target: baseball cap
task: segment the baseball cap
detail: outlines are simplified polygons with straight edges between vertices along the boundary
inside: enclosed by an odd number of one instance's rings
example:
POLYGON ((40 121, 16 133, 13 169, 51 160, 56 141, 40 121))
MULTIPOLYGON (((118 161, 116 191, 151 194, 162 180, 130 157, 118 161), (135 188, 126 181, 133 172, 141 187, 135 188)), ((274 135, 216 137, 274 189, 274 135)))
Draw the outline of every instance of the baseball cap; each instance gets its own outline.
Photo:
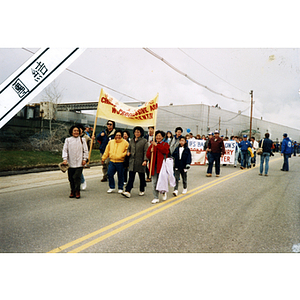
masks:
POLYGON ((287 133, 284 133, 283 136, 286 137, 288 136, 287 133))
POLYGON ((215 130, 216 131, 213 133, 217 134, 215 133, 219 134, 220 133, 219 130, 215 130))
POLYGON ((247 138, 247 135, 243 135, 244 138, 247 138))

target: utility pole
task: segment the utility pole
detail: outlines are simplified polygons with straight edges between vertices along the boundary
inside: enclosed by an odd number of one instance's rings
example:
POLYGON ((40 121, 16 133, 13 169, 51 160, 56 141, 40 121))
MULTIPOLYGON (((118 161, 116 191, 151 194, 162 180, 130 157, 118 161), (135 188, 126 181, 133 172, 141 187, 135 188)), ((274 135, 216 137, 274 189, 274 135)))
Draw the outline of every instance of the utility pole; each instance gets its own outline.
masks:
POLYGON ((252 121, 253 105, 253 90, 250 91, 251 99, 251 105, 250 120, 250 131, 249 136, 250 134, 249 138, 251 138, 252 134, 252 121))

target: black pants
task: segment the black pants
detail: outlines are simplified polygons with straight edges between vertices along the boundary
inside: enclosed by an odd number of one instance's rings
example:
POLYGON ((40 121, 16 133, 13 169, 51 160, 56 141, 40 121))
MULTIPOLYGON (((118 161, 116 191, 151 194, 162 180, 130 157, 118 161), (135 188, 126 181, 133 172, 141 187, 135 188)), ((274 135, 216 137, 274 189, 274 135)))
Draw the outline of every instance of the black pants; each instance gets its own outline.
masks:
POLYGON ((78 167, 80 168, 69 168, 68 171, 68 178, 70 183, 70 187, 72 192, 80 191, 81 180, 81 176, 83 169, 83 167, 78 167))
MULTIPOLYGON (((135 178, 136 172, 132 171, 129 171, 129 180, 126 186, 126 191, 129 192, 130 192, 133 187, 133 185, 135 178)), ((140 182, 140 192, 144 192, 145 190, 146 183, 145 180, 145 173, 143 172, 137 172, 139 176, 140 182)))
POLYGON ((184 169, 177 169, 176 171, 175 169, 175 174, 176 184, 174 188, 174 190, 178 190, 178 184, 180 179, 180 175, 182 176, 183 184, 183 188, 186 189, 187 189, 187 172, 184 171, 184 169))

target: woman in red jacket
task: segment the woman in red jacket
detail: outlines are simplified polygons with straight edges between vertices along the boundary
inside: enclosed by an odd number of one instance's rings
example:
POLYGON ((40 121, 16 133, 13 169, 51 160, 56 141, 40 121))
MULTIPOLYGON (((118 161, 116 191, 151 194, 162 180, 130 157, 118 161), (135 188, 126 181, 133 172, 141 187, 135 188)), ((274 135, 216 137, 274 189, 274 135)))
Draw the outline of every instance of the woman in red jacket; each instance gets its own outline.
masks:
MULTIPOLYGON (((153 205, 154 204, 159 202, 159 193, 156 189, 157 182, 164 158, 168 156, 169 152, 169 145, 167 142, 163 142, 163 138, 165 137, 165 132, 158 130, 155 134, 155 141, 152 141, 151 144, 148 149, 146 155, 149 160, 149 171, 152 176, 152 180, 153 190, 154 199, 152 201, 153 205), (150 171, 150 167, 151 165, 151 169, 150 171)), ((163 200, 167 199, 167 193, 163 194, 163 200)))

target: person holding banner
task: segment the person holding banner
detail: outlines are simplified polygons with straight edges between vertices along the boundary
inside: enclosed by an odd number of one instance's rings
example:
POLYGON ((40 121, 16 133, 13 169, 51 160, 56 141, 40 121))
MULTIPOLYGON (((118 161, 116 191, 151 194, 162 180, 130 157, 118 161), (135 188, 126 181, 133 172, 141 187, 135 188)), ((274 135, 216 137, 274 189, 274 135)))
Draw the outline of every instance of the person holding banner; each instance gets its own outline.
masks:
POLYGON ((125 157, 127 153, 128 146, 128 142, 122 138, 123 134, 122 130, 115 130, 115 138, 109 141, 102 157, 102 164, 108 158, 110 158, 107 175, 109 182, 109 189, 106 193, 112 193, 115 189, 115 183, 114 176, 117 171, 118 177, 118 193, 123 193, 124 177, 124 168, 123 164, 125 157))
POLYGON ((102 182, 106 182, 108 177, 107 175, 109 162, 109 158, 106 160, 102 160, 102 157, 105 151, 107 145, 110 140, 114 139, 115 131, 115 122, 111 120, 108 120, 107 123, 107 129, 98 134, 96 138, 97 140, 100 144, 99 151, 100 149, 100 157, 101 161, 103 161, 102 165, 103 167, 102 171, 103 173, 103 177, 101 181, 102 182))
MULTIPOLYGON (((151 143, 154 139, 154 126, 148 126, 148 134, 143 137, 146 139, 148 143, 148 147, 149 147, 151 143)), ((149 175, 150 171, 149 173, 149 169, 146 165, 146 171, 147 177, 146 182, 151 182, 151 178, 150 178, 151 176, 149 175)))
POLYGON ((215 129, 214 136, 214 137, 209 140, 208 145, 207 151, 210 153, 209 159, 209 163, 206 176, 208 177, 212 177, 212 170, 214 162, 215 162, 215 167, 216 177, 220 177, 220 161, 221 157, 223 157, 225 153, 225 146, 222 138, 219 137, 219 131, 215 129))
MULTIPOLYGON (((156 189, 157 183, 164 158, 168 156, 169 152, 169 144, 165 142, 163 142, 163 138, 165 137, 165 132, 159 130, 155 132, 155 141, 152 141, 147 151, 146 156, 149 159, 151 168, 149 171, 152 176, 152 180, 153 192, 154 199, 152 200, 152 204, 158 203, 159 201, 159 191, 156 189)), ((163 195, 163 200, 167 200, 167 195, 165 192, 163 195)))
POLYGON ((147 159, 146 155, 148 147, 148 143, 144 137, 144 132, 143 127, 137 126, 133 130, 134 134, 134 138, 130 140, 129 146, 127 150, 127 157, 129 157, 129 179, 124 192, 121 194, 126 197, 130 199, 131 195, 130 193, 133 186, 136 173, 137 171, 140 179, 140 187, 139 196, 143 196, 145 193, 145 188, 146 184, 145 177, 146 167, 148 159, 147 159))
POLYGON ((85 139, 80 138, 80 126, 74 124, 69 130, 70 137, 65 139, 65 141, 62 152, 63 164, 69 164, 68 175, 68 179, 70 183, 71 192, 69 197, 72 198, 76 197, 78 199, 80 198, 80 194, 81 176, 83 168, 86 164, 88 156, 88 150, 87 145, 85 139))

